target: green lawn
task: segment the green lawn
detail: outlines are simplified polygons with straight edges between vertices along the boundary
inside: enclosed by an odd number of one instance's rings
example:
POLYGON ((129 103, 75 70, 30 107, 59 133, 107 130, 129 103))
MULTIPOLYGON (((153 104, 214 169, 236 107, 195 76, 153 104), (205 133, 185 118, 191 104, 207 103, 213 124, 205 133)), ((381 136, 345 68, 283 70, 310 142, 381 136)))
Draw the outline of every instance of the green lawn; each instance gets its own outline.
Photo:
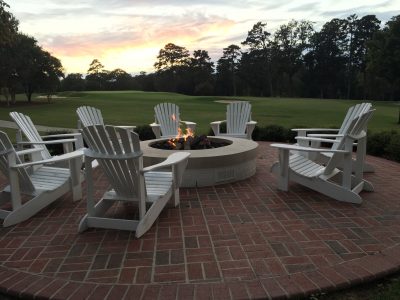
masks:
MULTIPOLYGON (((336 127, 340 125, 346 112, 347 108, 362 101, 280 98, 231 97, 201 96, 188 96, 180 94, 131 91, 120 91, 116 92, 98 92, 64 93, 58 95, 67 97, 55 99, 49 105, 45 99, 34 99, 32 104, 28 104, 23 95, 19 95, 17 105, 9 108, 5 106, 3 99, 0 105, 0 120, 10 120, 8 113, 14 110, 30 115, 34 123, 42 125, 75 128, 77 123, 77 118, 75 112, 76 108, 82 105, 94 106, 102 110, 103 116, 107 124, 124 125, 142 125, 151 123, 154 119, 153 114, 153 107, 159 102, 174 102, 180 106, 182 119, 198 123, 198 133, 208 133, 210 121, 225 119, 225 104, 216 102, 216 100, 230 100, 234 99, 251 101, 253 108, 253 119, 257 121, 260 126, 275 124, 290 128, 299 126, 316 127, 336 127)), ((374 132, 385 130, 399 129, 398 119, 399 107, 397 102, 373 102, 376 112, 368 128, 374 132)))

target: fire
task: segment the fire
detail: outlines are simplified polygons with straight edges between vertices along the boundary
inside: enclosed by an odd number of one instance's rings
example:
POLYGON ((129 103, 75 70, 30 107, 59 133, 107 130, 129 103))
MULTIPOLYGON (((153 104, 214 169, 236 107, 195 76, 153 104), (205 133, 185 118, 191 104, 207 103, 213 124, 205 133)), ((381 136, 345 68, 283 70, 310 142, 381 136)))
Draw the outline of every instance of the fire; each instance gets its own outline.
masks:
POLYGON ((176 117, 175 114, 172 114, 171 119, 174 121, 176 121, 176 117))
POLYGON ((191 128, 186 128, 186 133, 183 133, 181 129, 181 128, 178 127, 178 133, 177 135, 166 142, 174 149, 176 149, 178 144, 182 144, 181 143, 185 144, 186 142, 189 143, 194 137, 194 133, 191 128))
POLYGON ((178 128, 178 133, 176 137, 173 139, 178 139, 183 138, 185 142, 190 137, 194 137, 194 133, 191 128, 186 128, 186 132, 184 135, 183 133, 181 129, 182 128, 178 128))

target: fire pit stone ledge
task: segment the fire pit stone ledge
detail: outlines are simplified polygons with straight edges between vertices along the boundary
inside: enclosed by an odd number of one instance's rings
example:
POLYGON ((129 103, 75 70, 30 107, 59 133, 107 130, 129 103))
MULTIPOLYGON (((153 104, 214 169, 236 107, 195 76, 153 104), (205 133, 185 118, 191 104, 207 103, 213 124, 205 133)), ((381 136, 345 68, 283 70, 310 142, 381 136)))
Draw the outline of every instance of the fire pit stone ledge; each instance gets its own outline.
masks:
POLYGON ((255 174, 256 170, 256 161, 258 144, 253 141, 244 139, 225 137, 217 137, 209 136, 208 138, 213 141, 219 142, 223 141, 228 143, 229 145, 217 148, 198 150, 169 150, 153 148, 151 144, 162 141, 164 139, 150 140, 141 142, 141 148, 144 154, 144 165, 146 166, 161 162, 169 155, 177 151, 185 151, 191 153, 186 171, 183 178, 182 187, 210 186, 238 181, 245 179, 255 174))

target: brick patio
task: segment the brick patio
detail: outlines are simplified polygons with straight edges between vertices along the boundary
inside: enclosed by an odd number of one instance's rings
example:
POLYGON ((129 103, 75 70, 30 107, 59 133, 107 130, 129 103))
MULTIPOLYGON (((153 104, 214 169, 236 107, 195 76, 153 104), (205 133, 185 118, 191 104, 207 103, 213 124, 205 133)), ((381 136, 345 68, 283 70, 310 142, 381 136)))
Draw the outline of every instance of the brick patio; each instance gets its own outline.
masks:
MULTIPOLYGON (((134 239, 134 233, 109 230, 92 230, 77 234, 78 224, 86 209, 84 200, 73 204, 70 195, 63 197, 31 219, 14 227, 0 229, 0 292, 20 297, 31 296, 42 298, 67 299, 211 299, 281 298, 310 295, 322 291, 329 291, 372 280, 400 269, 400 204, 399 200, 400 164, 368 156, 368 161, 376 167, 376 172, 365 176, 375 185, 375 193, 361 193, 364 200, 362 206, 340 203, 296 184, 291 184, 289 193, 277 191, 275 179, 268 170, 277 157, 276 150, 269 147, 269 143, 260 142, 257 174, 248 180, 214 187, 181 189, 181 203, 179 207, 166 209, 151 230, 140 239, 134 239)), ((97 184, 99 198, 107 184, 101 173, 97 171, 97 184)), ((134 208, 120 206, 115 208, 115 215, 134 208)), ((4 186, 6 180, 1 176, 0 185, 4 186)))

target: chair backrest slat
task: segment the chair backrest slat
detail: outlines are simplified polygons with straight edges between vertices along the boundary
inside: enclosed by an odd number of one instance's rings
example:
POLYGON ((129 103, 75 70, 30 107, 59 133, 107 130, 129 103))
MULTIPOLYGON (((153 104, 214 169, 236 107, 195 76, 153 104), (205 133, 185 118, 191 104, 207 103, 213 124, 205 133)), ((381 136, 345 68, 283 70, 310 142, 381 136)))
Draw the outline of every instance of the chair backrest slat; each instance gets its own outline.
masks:
MULTIPOLYGON (((370 110, 363 113, 356 118, 353 119, 349 125, 347 132, 337 145, 336 150, 346 150, 351 151, 353 146, 353 142, 358 139, 362 138, 366 136, 367 126, 368 122, 372 116, 374 110, 370 110), (350 145, 351 149, 345 149, 346 145, 350 145)), ((342 154, 334 153, 328 162, 323 173, 327 175, 332 173, 334 169, 338 166, 343 157, 342 154)))
POLYGON ((234 134, 244 134, 246 130, 246 124, 251 118, 251 103, 244 101, 239 101, 231 103, 227 106, 227 113, 226 117, 227 127, 227 133, 234 134))
POLYGON ((161 130, 162 135, 168 136, 169 135, 177 135, 179 126, 180 119, 180 115, 179 108, 176 104, 172 103, 160 103, 154 107, 155 115, 155 119, 158 124, 160 124, 161 130))
MULTIPOLYGON (((367 112, 372 108, 372 104, 370 103, 363 103, 355 105, 349 108, 347 112, 343 122, 337 134, 344 135, 348 134, 353 120, 357 118, 361 115, 367 112)), ((334 150, 338 149, 338 147, 339 143, 335 143, 334 145, 333 143, 332 149, 334 150)), ((339 137, 335 139, 338 141, 342 138, 340 137, 339 137)))
MULTIPOLYGON (((21 163, 21 162, 18 156, 15 152, 15 150, 13 146, 6 133, 0 131, 0 169, 4 176, 9 179, 8 159, 7 155, 8 152, 13 151, 16 158, 16 164, 21 163)), ((21 191, 27 193, 34 193, 35 189, 28 173, 24 168, 18 168, 17 170, 19 179, 20 187, 21 191)))
MULTIPOLYGON (((10 116, 18 126, 23 133, 30 142, 42 142, 43 140, 32 121, 30 117, 21 113, 16 112, 12 112, 11 111, 10 116)), ((51 155, 45 145, 37 145, 33 145, 34 148, 42 150, 40 151, 41 155, 43 159, 47 159, 51 158, 51 155)))
POLYGON ((96 108, 88 106, 82 106, 77 109, 77 114, 81 122, 82 126, 86 127, 92 125, 104 125, 104 121, 100 110, 96 108))
POLYGON ((371 109, 372 105, 371 103, 363 103, 355 105, 349 108, 340 129, 338 133, 341 134, 345 134, 350 125, 352 120, 357 117, 371 109))
MULTIPOLYGON (((116 157, 140 151, 139 137, 136 133, 127 131, 128 130, 112 126, 92 125, 83 128, 83 136, 89 148, 94 152, 101 154, 112 155, 116 157)), ((140 174, 139 170, 140 164, 139 159, 143 159, 141 156, 136 158, 116 159, 97 158, 97 160, 104 171, 111 185, 117 194, 124 197, 131 198, 137 197, 140 187, 138 178, 140 174)))

